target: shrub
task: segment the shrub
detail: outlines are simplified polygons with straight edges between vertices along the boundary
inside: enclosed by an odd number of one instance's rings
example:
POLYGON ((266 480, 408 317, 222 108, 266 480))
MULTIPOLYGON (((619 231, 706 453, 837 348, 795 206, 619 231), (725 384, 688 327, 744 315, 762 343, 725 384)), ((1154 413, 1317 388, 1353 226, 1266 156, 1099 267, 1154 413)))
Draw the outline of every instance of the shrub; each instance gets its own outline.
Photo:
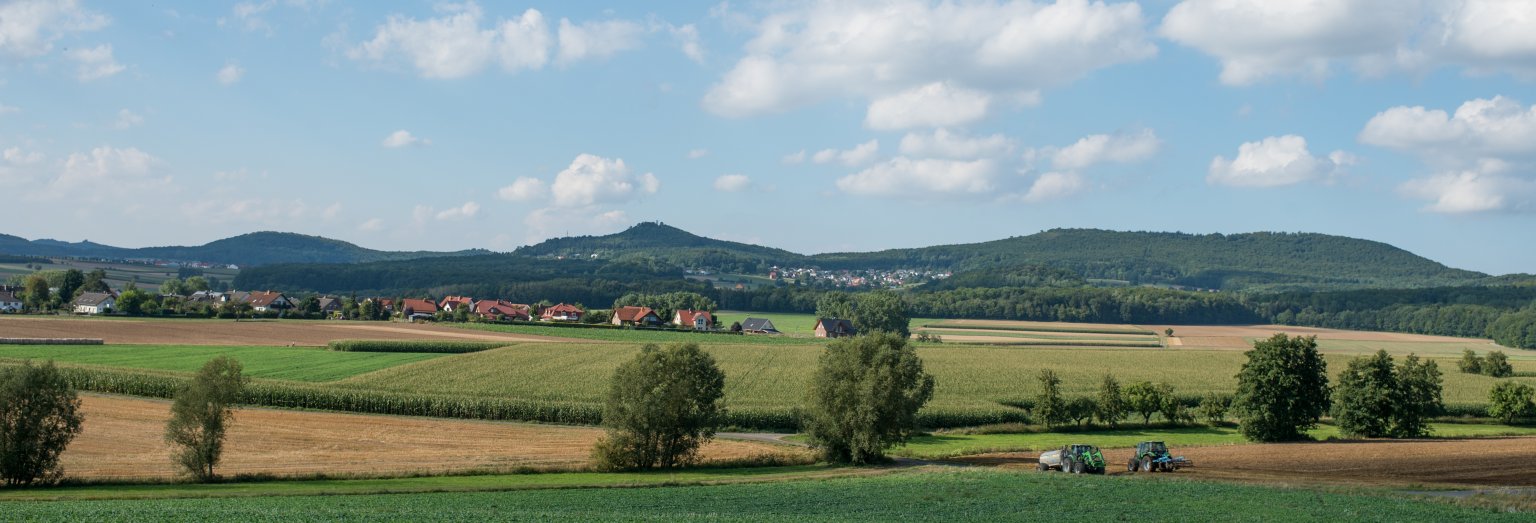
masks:
POLYGON ((1231 396, 1214 393, 1207 393, 1201 400, 1197 409, 1197 414, 1209 424, 1214 426, 1224 424, 1231 402, 1231 396))
POLYGON ((917 411, 932 397, 934 385, 932 376, 924 372, 921 360, 906 339, 889 333, 838 340, 828 346, 821 356, 808 393, 803 426, 812 446, 819 449, 824 458, 831 462, 862 464, 882 461, 887 448, 906 441, 917 428, 917 411))
POLYGON ((1253 350, 1247 352, 1248 361, 1243 364, 1238 376, 1238 390, 1235 396, 1233 409, 1241 421, 1240 431, 1247 439, 1267 442, 1307 439, 1306 431, 1315 426, 1330 404, 1326 363, 1318 352, 1315 337, 1289 337, 1284 334, 1277 334, 1270 338, 1255 342, 1253 350))
POLYGON ((62 475, 58 457, 81 430, 80 402, 74 389, 50 361, 38 367, 26 362, 21 365, 0 369, 0 478, 8 487, 56 481, 62 475))
POLYGON ((1482 371, 1485 375, 1498 378, 1509 377, 1513 375, 1513 369, 1506 355, 1501 351, 1490 351, 1483 360, 1482 371))
POLYGON ((200 481, 216 480, 215 467, 221 458, 227 425, 233 420, 232 406, 241 398, 240 392, 246 381, 239 362, 226 356, 219 356, 206 363, 192 380, 183 386, 176 394, 171 409, 171 418, 167 423, 165 440, 175 447, 173 458, 184 471, 200 481))
POLYGON ((699 446, 713 437, 725 410, 717 404, 723 393, 725 378, 712 356, 702 351, 696 343, 670 345, 665 349, 647 344, 635 358, 619 366, 612 377, 603 416, 607 434, 594 448, 594 457, 599 467, 608 470, 638 470, 684 466, 695 462, 699 446))
POLYGON ((476 352, 508 346, 511 342, 444 341, 418 340, 405 341, 391 340, 337 340, 329 343, 327 348, 332 351, 355 352, 408 353, 430 353, 455 354, 476 352))
POLYGON ((1479 374, 1483 373, 1483 358, 1479 357, 1472 349, 1464 349, 1462 358, 1457 363, 1459 369, 1462 373, 1479 374))
POLYGON ((1536 403, 1532 403, 1536 392, 1531 386, 1522 383, 1508 382, 1503 382, 1495 385, 1490 392, 1490 405, 1488 409, 1488 414, 1499 419, 1507 424, 1518 418, 1536 416, 1536 403))

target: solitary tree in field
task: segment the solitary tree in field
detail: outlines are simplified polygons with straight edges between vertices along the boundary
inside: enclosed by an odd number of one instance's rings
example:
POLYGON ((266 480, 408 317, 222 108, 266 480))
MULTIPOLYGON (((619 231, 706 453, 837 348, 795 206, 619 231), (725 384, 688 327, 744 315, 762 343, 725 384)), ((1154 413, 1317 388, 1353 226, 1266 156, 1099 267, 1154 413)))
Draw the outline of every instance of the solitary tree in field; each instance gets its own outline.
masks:
POLYGON ((877 334, 839 340, 829 345, 821 356, 808 393, 802 423, 813 447, 818 449, 826 460, 839 463, 866 464, 883 460, 885 449, 906 441, 916 429, 918 411, 933 395, 934 379, 924 371, 922 362, 906 339, 892 334, 877 334))
POLYGON ((233 418, 232 408, 246 383, 240 362, 226 356, 219 356, 207 362, 192 380, 186 384, 176 393, 165 435, 165 440, 173 446, 173 459, 184 471, 200 481, 216 480, 215 468, 221 457, 227 429, 233 418))
POLYGON ((1458 368, 1463 373, 1478 374, 1482 374, 1484 360, 1480 357, 1471 349, 1464 349, 1462 358, 1458 362, 1458 368))
POLYGON ((1247 352, 1248 359, 1238 374, 1238 389, 1232 408, 1241 421, 1240 431, 1246 438, 1256 441, 1286 441, 1307 439, 1306 431, 1314 427, 1330 406, 1328 376, 1325 362, 1317 350, 1315 337, 1289 337, 1284 334, 1276 334, 1272 338, 1255 342, 1254 349, 1247 352))
POLYGON ((1483 374, 1493 377, 1509 377, 1513 375, 1513 367, 1509 362, 1507 356, 1501 351, 1492 351, 1487 354, 1483 361, 1482 370, 1483 374))
POLYGON ((59 456, 81 430, 82 416, 79 411, 80 402, 75 392, 51 361, 39 367, 26 362, 19 366, 0 368, 0 478, 8 487, 50 482, 60 477, 59 456))
POLYGON ((1536 416, 1536 403, 1532 403, 1536 392, 1531 386, 1521 383, 1506 381, 1495 385, 1490 392, 1490 400, 1489 415, 1499 419, 1506 424, 1520 418, 1536 416))
POLYGON ((1120 383, 1111 374, 1106 374, 1102 380, 1097 402, 1098 411, 1096 415, 1100 422, 1106 423, 1113 427, 1118 427, 1118 421, 1125 416, 1127 409, 1126 403, 1120 383))
POLYGON ((1033 411, 1038 421, 1048 427, 1055 427, 1070 419, 1069 405, 1062 395, 1060 390, 1061 378, 1051 369, 1042 369, 1036 376, 1040 389, 1035 398, 1033 411))
POLYGON ((702 350, 694 343, 668 345, 664 350, 653 345, 645 345, 635 358, 619 366, 612 377, 603 416, 607 434, 594 448, 594 458, 601 468, 612 470, 638 470, 684 466, 695 462, 699 446, 712 439, 725 411, 717 402, 723 394, 725 378, 712 356, 702 350))

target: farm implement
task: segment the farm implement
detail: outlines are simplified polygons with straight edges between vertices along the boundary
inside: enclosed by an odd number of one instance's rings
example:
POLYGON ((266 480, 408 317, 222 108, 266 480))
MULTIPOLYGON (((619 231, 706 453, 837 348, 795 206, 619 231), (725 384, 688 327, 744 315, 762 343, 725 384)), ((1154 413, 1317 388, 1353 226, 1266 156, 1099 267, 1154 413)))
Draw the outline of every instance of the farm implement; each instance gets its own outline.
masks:
POLYGON ((1106 463, 1100 450, 1096 446, 1083 444, 1066 445, 1060 449, 1045 452, 1039 457, 1037 467, 1039 471, 1057 470, 1079 474, 1084 473, 1103 474, 1106 469, 1106 463))
POLYGON ((1171 456, 1164 442, 1158 441, 1139 442, 1135 454, 1128 463, 1128 472, 1172 472, 1185 467, 1194 467, 1193 462, 1181 456, 1171 456))

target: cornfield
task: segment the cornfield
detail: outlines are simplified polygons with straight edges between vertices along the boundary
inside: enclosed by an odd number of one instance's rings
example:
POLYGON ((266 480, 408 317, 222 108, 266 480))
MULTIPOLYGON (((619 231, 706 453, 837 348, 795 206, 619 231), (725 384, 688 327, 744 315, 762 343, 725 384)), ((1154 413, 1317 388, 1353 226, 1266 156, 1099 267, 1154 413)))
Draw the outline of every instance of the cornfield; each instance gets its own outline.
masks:
POLYGON ((506 342, 443 341, 427 340, 337 340, 329 343, 327 347, 330 351, 351 352, 413 353, 458 354, 477 352, 507 346, 506 342))

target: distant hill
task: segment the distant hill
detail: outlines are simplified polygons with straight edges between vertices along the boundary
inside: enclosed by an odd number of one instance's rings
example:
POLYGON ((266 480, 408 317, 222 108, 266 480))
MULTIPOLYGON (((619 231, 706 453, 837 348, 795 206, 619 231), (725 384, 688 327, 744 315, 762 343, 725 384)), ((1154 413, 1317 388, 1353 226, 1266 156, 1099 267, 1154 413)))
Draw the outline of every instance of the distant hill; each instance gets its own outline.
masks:
POLYGON ((123 248, 86 241, 72 242, 44 239, 30 241, 16 236, 0 235, 0 253, 9 255, 125 259, 148 259, 203 262, 252 266, 286 263, 357 263, 482 254, 490 252, 478 249, 454 252, 433 252, 423 251, 403 252, 381 251, 364 248, 347 242, 315 236, 277 232, 256 232, 215 241, 204 245, 136 248, 123 248))
POLYGON ((551 239, 538 244, 517 249, 513 254, 537 257, 589 258, 594 254, 603 259, 612 259, 628 256, 643 256, 686 267, 706 267, 738 272, 757 272, 766 273, 769 266, 804 263, 806 256, 785 250, 703 237, 674 227, 654 222, 642 222, 622 232, 601 236, 580 236, 551 239))

